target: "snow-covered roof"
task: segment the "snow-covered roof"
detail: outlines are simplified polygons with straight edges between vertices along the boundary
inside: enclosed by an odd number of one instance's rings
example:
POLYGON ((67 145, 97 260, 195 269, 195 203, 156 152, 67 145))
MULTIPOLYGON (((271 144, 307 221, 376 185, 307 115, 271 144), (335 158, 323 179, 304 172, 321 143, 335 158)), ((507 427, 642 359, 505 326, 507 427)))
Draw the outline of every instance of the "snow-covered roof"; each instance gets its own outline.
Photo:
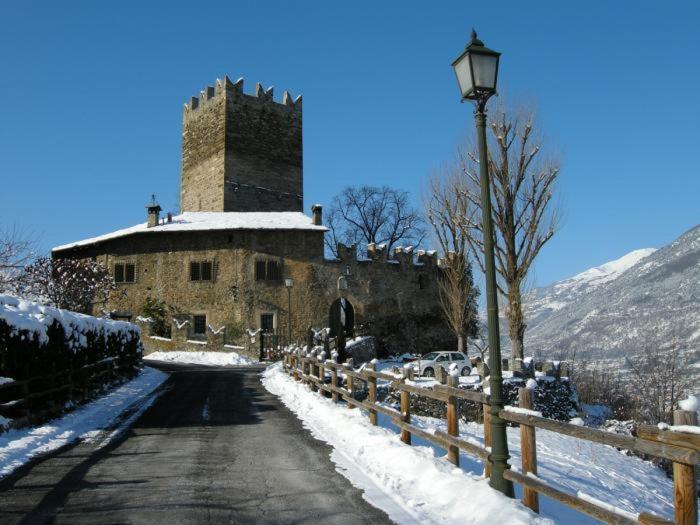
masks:
POLYGON ((144 223, 99 236, 55 247, 52 251, 59 251, 82 246, 90 245, 104 241, 139 233, 150 233, 192 231, 241 230, 296 230, 327 231, 326 227, 313 224, 311 218, 300 212, 185 212, 172 218, 172 222, 165 222, 150 228, 144 223))

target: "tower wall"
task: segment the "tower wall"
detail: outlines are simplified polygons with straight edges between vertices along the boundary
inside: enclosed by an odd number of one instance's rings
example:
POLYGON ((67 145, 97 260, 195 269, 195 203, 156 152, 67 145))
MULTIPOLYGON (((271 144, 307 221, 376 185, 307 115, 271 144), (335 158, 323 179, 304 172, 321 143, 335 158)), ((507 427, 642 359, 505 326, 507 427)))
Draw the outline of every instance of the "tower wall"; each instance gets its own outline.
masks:
POLYGON ((303 211, 303 161, 301 96, 294 101, 286 91, 280 103, 274 101, 272 88, 265 90, 258 83, 254 95, 244 94, 242 78, 233 84, 227 77, 217 81, 216 86, 207 88, 185 105, 183 116, 183 145, 181 187, 181 211, 303 211))

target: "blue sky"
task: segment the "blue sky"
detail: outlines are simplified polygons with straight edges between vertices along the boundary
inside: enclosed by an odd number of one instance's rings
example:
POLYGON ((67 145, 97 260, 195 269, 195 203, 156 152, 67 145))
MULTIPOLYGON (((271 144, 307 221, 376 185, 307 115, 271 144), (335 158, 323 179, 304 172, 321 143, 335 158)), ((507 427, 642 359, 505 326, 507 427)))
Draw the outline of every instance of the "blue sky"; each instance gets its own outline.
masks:
POLYGON ((534 105, 547 142, 564 160, 559 191, 565 218, 560 231, 540 255, 533 282, 544 285, 639 248, 663 246, 700 221, 700 188, 697 152, 700 127, 700 37, 700 4, 696 0, 673 2, 481 2, 342 2, 266 2, 13 2, 4 6, 0 27, 0 225, 19 225, 34 231, 42 249, 142 222, 148 196, 154 192, 165 209, 174 207, 179 183, 182 104, 219 76, 245 77, 245 90, 251 93, 256 82, 304 96, 304 149, 305 204, 326 203, 346 184, 386 184, 411 191, 418 202, 425 179, 433 168, 451 157, 457 144, 473 131, 472 107, 460 104, 450 62, 465 46, 473 25, 487 45, 502 52, 500 86, 509 99, 534 105))

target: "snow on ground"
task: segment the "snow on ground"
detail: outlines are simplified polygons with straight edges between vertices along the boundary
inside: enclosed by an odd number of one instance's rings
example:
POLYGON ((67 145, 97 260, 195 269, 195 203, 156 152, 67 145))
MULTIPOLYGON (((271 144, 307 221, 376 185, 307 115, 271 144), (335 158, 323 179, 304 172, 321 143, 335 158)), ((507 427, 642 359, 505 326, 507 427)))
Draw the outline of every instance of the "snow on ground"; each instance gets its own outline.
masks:
POLYGON ((234 352, 227 352, 205 351, 196 352, 192 351, 168 351, 164 352, 153 352, 143 357, 144 361, 150 360, 193 364, 215 366, 248 365, 257 362, 247 357, 234 352))
MULTIPOLYGON (((506 500, 490 489, 482 478, 483 463, 462 453, 458 470, 441 458, 447 451, 413 435, 414 446, 409 447, 400 442, 398 431, 389 418, 379 414, 380 428, 370 426, 366 413, 337 406, 290 379, 277 364, 264 372, 263 385, 277 396, 297 415, 316 437, 330 443, 334 448, 331 458, 341 472, 357 486, 364 489, 367 501, 387 511, 398 523, 520 523, 536 520, 536 516, 512 500, 506 500)), ((634 514, 645 510, 673 520, 673 484, 660 469, 638 458, 628 456, 614 448, 543 430, 537 430, 538 476, 558 488, 616 506, 634 514)), ((552 500, 540 496, 541 517, 569 525, 598 523, 592 519, 552 500)), ((508 428, 508 439, 512 466, 521 465, 519 428, 508 428)), ((468 441, 483 443, 483 425, 460 422, 460 436, 468 441)), ((414 416, 411 421, 419 427, 446 430, 445 420, 414 416)), ((520 498, 521 488, 516 484, 516 493, 520 498)))
POLYGON ((384 510, 396 523, 451 524, 499 523, 504 524, 548 523, 518 503, 491 489, 479 473, 472 473, 456 468, 448 462, 435 459, 436 453, 432 446, 405 446, 396 433, 388 429, 369 425, 366 415, 359 411, 336 407, 331 401, 310 392, 307 388, 291 380, 276 363, 263 373, 263 385, 297 415, 314 436, 333 445, 331 458, 340 473, 347 477, 354 485, 364 490, 364 497, 372 504, 384 510))
POLYGON ((115 388, 100 398, 77 408, 63 416, 36 427, 12 429, 0 435, 0 476, 5 476, 34 457, 57 449, 67 444, 80 440, 91 442, 97 442, 99 446, 103 446, 126 430, 155 400, 159 393, 155 390, 168 378, 167 374, 146 366, 136 378, 115 388), (120 421, 114 429, 114 424, 121 414, 129 414, 127 418, 120 421))

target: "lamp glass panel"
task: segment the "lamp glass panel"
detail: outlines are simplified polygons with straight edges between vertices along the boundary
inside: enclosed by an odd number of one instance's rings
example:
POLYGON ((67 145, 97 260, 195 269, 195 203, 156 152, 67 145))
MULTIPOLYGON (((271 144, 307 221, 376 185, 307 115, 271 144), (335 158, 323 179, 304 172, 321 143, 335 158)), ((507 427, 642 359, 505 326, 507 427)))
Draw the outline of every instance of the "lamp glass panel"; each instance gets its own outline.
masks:
POLYGON ((474 53, 472 56, 474 75, 474 83, 477 88, 490 90, 494 90, 496 85, 496 71, 498 59, 497 56, 478 54, 474 53))
POLYGON ((469 54, 467 53, 462 56, 453 66, 456 74, 462 97, 464 97, 470 93, 473 89, 473 85, 469 60, 469 54))

